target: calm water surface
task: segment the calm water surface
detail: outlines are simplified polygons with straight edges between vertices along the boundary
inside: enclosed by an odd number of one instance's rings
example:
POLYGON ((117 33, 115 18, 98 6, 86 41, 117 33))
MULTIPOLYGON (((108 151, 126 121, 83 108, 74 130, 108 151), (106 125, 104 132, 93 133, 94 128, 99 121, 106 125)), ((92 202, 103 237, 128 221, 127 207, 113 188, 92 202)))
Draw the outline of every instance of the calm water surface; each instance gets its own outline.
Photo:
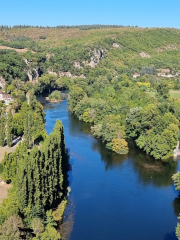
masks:
POLYGON ((81 122, 74 116, 68 112, 67 100, 60 103, 48 103, 44 104, 46 115, 46 129, 49 134, 51 132, 57 119, 62 120, 65 130, 65 137, 66 147, 69 148, 71 157, 70 161, 73 166, 73 170, 69 174, 69 178, 71 190, 69 198, 69 204, 65 213, 65 222, 71 218, 71 223, 74 222, 73 228, 69 240, 136 240, 175 240, 175 227, 177 223, 177 215, 180 210, 178 195, 174 188, 171 178, 172 174, 180 169, 179 163, 172 161, 168 163, 163 163, 155 162, 135 147, 134 143, 129 142, 130 151, 128 155, 123 157, 111 152, 106 149, 104 144, 92 137, 90 133, 89 125, 81 122), (151 168, 156 169, 156 171, 146 169, 144 163, 151 168))

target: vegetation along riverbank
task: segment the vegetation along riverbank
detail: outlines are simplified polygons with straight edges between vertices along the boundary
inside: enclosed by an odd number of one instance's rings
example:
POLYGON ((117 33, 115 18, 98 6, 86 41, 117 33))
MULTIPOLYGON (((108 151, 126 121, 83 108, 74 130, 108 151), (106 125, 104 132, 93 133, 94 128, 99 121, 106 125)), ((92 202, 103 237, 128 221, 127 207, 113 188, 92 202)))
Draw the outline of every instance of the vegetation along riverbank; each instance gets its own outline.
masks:
POLYGON ((58 223, 62 221, 62 217, 67 201, 66 197, 67 191, 67 181, 68 155, 65 147, 63 125, 58 119, 52 133, 48 136, 45 131, 44 127, 45 123, 45 116, 43 108, 32 93, 28 91, 27 100, 23 100, 17 99, 10 105, 1 104, 1 133, 0 131, 1 146, 7 144, 10 148, 12 144, 12 136, 21 136, 21 140, 18 145, 12 153, 5 152, 4 158, 1 163, 1 176, 4 182, 11 183, 11 187, 6 198, 2 202, 0 206, 0 239, 60 239, 60 232, 58 229, 58 223), (5 113, 8 108, 8 114, 5 113))
POLYGON ((24 136, 14 152, 10 154, 6 154, 2 162, 3 166, 2 176, 5 181, 12 182, 13 186, 9 193, 8 201, 3 202, 1 206, 15 206, 6 216, 1 213, 1 225, 3 226, 14 220, 14 215, 20 225, 32 229, 32 221, 41 221, 42 230, 36 236, 43 236, 51 231, 58 236, 55 228, 47 224, 46 218, 53 220, 51 209, 58 199, 62 200, 64 171, 63 166, 67 161, 63 136, 63 128, 60 122, 57 122, 52 134, 47 137, 44 127, 44 112, 41 105, 35 100, 34 96, 45 92, 51 93, 49 97, 50 101, 61 101, 61 92, 53 90, 70 90, 68 103, 69 109, 80 120, 91 124, 91 131, 94 136, 104 142, 107 148, 119 154, 128 154, 128 139, 133 139, 139 148, 156 159, 167 159, 174 155, 174 149, 177 145, 180 122, 180 103, 179 99, 180 81, 180 29, 152 28, 148 29, 129 27, 98 28, 91 26, 91 28, 40 28, 21 26, 10 28, 1 25, 0 38, 0 88, 1 113, 0 124, 0 146, 7 144, 10 148, 13 136, 24 136), (55 167, 50 170, 47 166, 51 161, 55 167), (56 147, 59 143, 60 150, 56 151, 56 147), (42 169, 45 175, 41 177, 42 169), (24 49, 24 51, 17 51, 17 49, 24 49), (22 156, 19 161, 17 156, 22 156), (49 186, 47 191, 45 185, 49 186), (39 184, 43 186, 39 189, 39 184))

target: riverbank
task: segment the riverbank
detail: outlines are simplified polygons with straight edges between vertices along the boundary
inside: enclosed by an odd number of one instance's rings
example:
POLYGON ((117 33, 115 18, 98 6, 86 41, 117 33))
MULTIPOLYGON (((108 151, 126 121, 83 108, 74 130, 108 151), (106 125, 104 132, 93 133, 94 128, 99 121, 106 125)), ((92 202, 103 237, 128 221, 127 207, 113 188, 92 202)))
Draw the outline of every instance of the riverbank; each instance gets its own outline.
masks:
POLYGON ((52 130, 57 118, 63 122, 66 145, 70 152, 70 162, 73 166, 73 171, 69 172, 69 184, 71 191, 68 199, 68 203, 65 211, 61 234, 64 235, 70 235, 68 240, 83 240, 102 239, 107 240, 111 239, 118 240, 116 239, 161 240, 175 240, 175 227, 177 223, 177 217, 175 213, 177 206, 173 202, 177 195, 173 188, 172 175, 180 169, 180 161, 174 161, 162 162, 162 167, 155 162, 158 162, 138 148, 133 141, 129 141, 129 153, 125 156, 114 153, 105 148, 105 144, 93 137, 90 131, 90 125, 78 120, 78 118, 69 112, 67 100, 63 101, 59 104, 48 103, 42 99, 46 115, 46 130, 49 135, 52 130), (136 221, 130 222, 136 215, 136 221), (128 231, 131 224, 132 231, 128 231), (151 231, 148 230, 151 225, 151 231))

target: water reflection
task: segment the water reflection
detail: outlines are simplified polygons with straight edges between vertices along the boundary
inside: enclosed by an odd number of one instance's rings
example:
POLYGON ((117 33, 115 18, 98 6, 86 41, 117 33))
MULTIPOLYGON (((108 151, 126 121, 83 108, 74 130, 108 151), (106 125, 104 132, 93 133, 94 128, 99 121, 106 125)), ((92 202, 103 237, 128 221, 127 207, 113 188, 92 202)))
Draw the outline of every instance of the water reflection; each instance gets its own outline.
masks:
POLYGON ((67 101, 64 101, 59 104, 47 104, 47 114, 46 118, 47 122, 46 128, 48 133, 52 129, 57 118, 63 121, 65 129, 65 137, 67 146, 70 150, 71 160, 73 164, 73 169, 69 176, 70 185, 72 190, 69 197, 69 203, 66 209, 64 223, 61 229, 63 238, 69 238, 72 240, 85 240, 100 239, 109 240, 124 239, 128 240, 132 239, 145 240, 176 240, 174 231, 177 223, 177 218, 174 212, 178 215, 179 209, 179 199, 176 199, 178 193, 174 191, 171 176, 177 171, 178 163, 171 160, 167 162, 156 161, 137 148, 133 141, 128 142, 130 150, 128 155, 122 156, 112 152, 106 149, 105 144, 91 136, 90 129, 90 125, 80 121, 67 110, 67 101), (131 219, 135 219, 132 224, 131 219), (131 225, 131 231, 128 230, 131 225), (149 225, 151 229, 149 232, 149 225))
POLYGON ((93 142, 92 146, 92 150, 100 153, 101 159, 104 162, 105 166, 105 171, 110 170, 119 166, 123 164, 124 160, 127 159, 127 155, 120 155, 109 150, 105 147, 105 144, 98 140, 97 140, 93 142))
POLYGON ((177 240, 177 238, 175 234, 175 232, 171 232, 173 233, 167 233, 165 236, 164 240, 177 240))
MULTIPOLYGON (((139 181, 143 183, 143 184, 147 184, 151 183, 155 186, 169 186, 173 183, 172 179, 172 175, 177 172, 178 162, 171 159, 167 161, 163 162, 164 161, 158 161, 148 155, 137 147, 134 141, 129 141, 128 143, 129 147, 129 151, 128 155, 120 155, 115 153, 111 151, 106 148, 104 143, 96 139, 94 139, 91 146, 91 149, 100 153, 101 159, 105 165, 105 170, 111 170, 117 167, 122 165, 125 160, 132 160, 133 169, 138 173, 139 177, 139 181)), ((77 117, 69 113, 70 122, 69 125, 69 132, 73 137, 73 135, 77 136, 77 132, 81 132, 86 134, 91 135, 90 126, 92 125, 79 121, 77 117)))
POLYGON ((169 161, 165 162, 156 160, 148 155, 144 152, 137 148, 135 142, 131 141, 129 143, 130 152, 129 153, 129 157, 133 159, 133 162, 134 170, 138 172, 139 174, 139 181, 144 182, 142 183, 147 184, 151 183, 156 186, 168 186, 172 185, 173 181, 172 180, 172 175, 177 172, 178 163, 177 161, 173 161, 173 159, 169 159, 169 161))
POLYGON ((69 116, 70 121, 69 122, 69 134, 72 136, 77 136, 77 132, 81 132, 87 134, 91 134, 90 128, 91 126, 91 124, 85 123, 81 121, 74 115, 69 112, 68 114, 69 116))

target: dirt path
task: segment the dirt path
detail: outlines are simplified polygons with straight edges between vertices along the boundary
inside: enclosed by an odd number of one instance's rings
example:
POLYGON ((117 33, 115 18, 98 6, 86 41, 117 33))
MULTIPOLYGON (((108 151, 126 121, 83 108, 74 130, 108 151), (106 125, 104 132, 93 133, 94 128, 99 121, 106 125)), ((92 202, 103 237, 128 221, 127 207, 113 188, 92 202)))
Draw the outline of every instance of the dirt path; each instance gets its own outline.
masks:
POLYGON ((0 180, 0 205, 2 203, 3 199, 7 197, 8 191, 8 189, 10 189, 12 185, 10 184, 5 183, 4 181, 0 180))
MULTIPOLYGON (((26 49, 17 49, 5 46, 0 46, 0 50, 6 49, 11 50, 15 50, 17 52, 26 52, 30 49, 24 48, 26 49)), ((36 52, 32 51, 30 52, 34 53, 36 52)))
POLYGON ((10 148, 7 146, 3 147, 0 147, 0 162, 3 160, 5 152, 10 153, 14 151, 15 151, 16 146, 10 148))
POLYGON ((13 139, 12 144, 13 146, 11 148, 6 145, 7 146, 1 147, 0 145, 0 162, 3 160, 5 152, 10 153, 15 151, 16 147, 17 147, 19 142, 21 141, 21 137, 17 137, 13 139))

